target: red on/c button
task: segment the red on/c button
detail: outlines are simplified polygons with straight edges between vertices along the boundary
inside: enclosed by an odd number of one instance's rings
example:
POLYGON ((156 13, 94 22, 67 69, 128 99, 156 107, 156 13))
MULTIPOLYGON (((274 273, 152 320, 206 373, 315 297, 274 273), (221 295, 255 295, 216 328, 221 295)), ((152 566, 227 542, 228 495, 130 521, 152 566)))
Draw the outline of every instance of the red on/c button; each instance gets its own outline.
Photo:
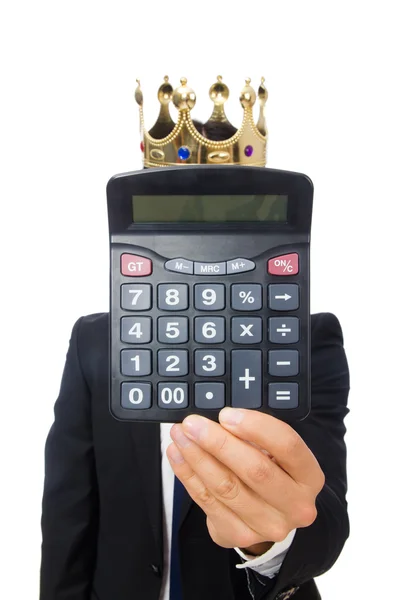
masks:
POLYGON ((268 273, 274 275, 285 276, 296 275, 299 271, 299 255, 296 253, 291 253, 289 254, 281 255, 268 260, 268 273))
POLYGON ((122 275, 132 277, 138 277, 147 276, 152 273, 152 261, 147 258, 131 254, 121 254, 121 271, 122 275))

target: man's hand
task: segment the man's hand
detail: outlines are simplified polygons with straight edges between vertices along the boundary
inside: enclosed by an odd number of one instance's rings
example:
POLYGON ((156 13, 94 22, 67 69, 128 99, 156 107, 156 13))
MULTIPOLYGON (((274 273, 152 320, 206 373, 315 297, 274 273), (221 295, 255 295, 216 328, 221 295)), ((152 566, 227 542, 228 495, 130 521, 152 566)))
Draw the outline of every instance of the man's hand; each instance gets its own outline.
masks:
POLYGON ((311 525, 317 516, 315 501, 324 484, 324 475, 315 457, 299 435, 287 424, 266 414, 250 410, 224 408, 219 415, 220 424, 197 415, 188 416, 182 424, 175 424, 171 430, 171 436, 174 442, 167 449, 167 455, 174 472, 181 481, 191 497, 207 515, 207 527, 214 542, 225 548, 239 547, 249 553, 258 555, 267 551, 274 542, 282 541, 294 529, 311 525))

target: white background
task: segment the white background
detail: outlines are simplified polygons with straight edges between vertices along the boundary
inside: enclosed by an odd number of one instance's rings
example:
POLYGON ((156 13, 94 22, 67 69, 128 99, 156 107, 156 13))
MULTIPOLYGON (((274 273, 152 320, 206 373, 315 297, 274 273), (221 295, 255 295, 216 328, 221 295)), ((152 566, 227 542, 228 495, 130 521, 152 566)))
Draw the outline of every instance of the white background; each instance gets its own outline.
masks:
POLYGON ((80 315, 108 310, 108 258, 105 186, 112 174, 140 168, 138 113, 133 98, 136 76, 141 76, 149 127, 157 114, 156 91, 166 73, 175 85, 185 74, 199 97, 193 116, 204 120, 211 109, 207 91, 219 73, 232 89, 227 112, 238 126, 241 118, 238 96, 247 74, 257 86, 263 73, 268 89, 269 167, 304 171, 315 183, 312 247, 312 312, 333 311, 342 323, 351 371, 350 415, 348 419, 350 538, 336 566, 318 581, 324 600, 395 596, 396 523, 393 484, 397 456, 395 442, 396 400, 395 378, 396 340, 395 260, 396 214, 395 145, 396 141, 395 36, 392 2, 234 2, 179 2, 9 1, 1 4, 0 24, 1 96, 1 289, 1 490, 0 533, 1 561, 0 596, 6 600, 37 599, 40 552, 40 522, 44 440, 49 429, 72 325, 80 315))

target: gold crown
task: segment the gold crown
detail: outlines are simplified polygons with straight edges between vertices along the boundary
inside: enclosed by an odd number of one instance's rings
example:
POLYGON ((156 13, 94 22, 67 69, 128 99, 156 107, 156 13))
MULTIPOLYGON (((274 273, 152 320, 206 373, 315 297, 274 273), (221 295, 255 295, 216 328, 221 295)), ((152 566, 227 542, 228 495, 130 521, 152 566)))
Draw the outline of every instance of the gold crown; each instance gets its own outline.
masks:
POLYGON ((211 117, 203 126, 204 132, 214 126, 224 123, 234 132, 229 139, 218 141, 211 140, 198 131, 191 117, 191 112, 196 102, 195 92, 187 85, 187 78, 181 78, 181 86, 174 91, 167 76, 157 92, 161 108, 156 124, 149 132, 145 129, 143 110, 143 96, 139 82, 134 95, 140 109, 141 150, 143 154, 144 167, 160 167, 199 164, 224 164, 262 166, 266 165, 267 131, 264 113, 264 109, 268 94, 262 78, 258 91, 259 105, 259 119, 255 125, 253 114, 253 107, 256 101, 256 94, 250 79, 246 79, 246 84, 240 95, 240 101, 244 111, 242 126, 237 131, 231 124, 225 115, 224 105, 229 96, 229 89, 219 76, 216 83, 211 86, 209 94, 214 106, 211 117), (172 100, 179 113, 177 123, 173 121, 169 111, 169 105, 172 100))

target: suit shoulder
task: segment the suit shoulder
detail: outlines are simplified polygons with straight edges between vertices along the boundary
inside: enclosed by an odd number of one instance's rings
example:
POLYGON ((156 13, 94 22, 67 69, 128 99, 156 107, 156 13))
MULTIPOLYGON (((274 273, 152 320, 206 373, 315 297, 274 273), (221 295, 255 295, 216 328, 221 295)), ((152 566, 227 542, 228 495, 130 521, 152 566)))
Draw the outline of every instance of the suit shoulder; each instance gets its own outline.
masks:
POLYGON ((311 326, 312 346, 323 343, 331 343, 343 346, 343 335, 341 325, 337 317, 332 313, 325 312, 323 313, 318 313, 311 315, 311 326))
POLYGON ((83 316, 79 320, 79 324, 80 338, 88 337, 91 338, 103 337, 103 335, 108 335, 109 323, 109 313, 97 313, 83 316))
POLYGON ((334 388, 339 388, 348 389, 350 384, 348 363, 343 345, 343 335, 340 323, 337 317, 331 313, 319 313, 311 316, 311 362, 312 384, 312 391, 321 389, 329 391, 334 388))
POLYGON ((74 327, 76 334, 77 349, 82 370, 88 383, 92 380, 94 375, 102 372, 107 373, 109 341, 109 313, 97 313, 80 317, 74 327))

